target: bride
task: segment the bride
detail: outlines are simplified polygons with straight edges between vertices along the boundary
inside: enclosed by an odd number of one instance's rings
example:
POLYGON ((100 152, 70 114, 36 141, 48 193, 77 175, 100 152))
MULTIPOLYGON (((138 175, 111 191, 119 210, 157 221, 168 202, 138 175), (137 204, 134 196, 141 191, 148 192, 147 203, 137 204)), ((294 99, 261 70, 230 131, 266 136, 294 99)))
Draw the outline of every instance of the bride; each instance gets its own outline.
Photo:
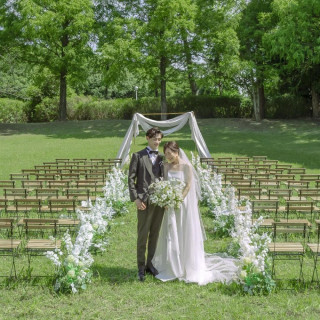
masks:
POLYGON ((229 283, 234 279, 237 271, 236 259, 214 255, 209 255, 204 252, 204 245, 205 235, 199 210, 198 201, 200 194, 200 188, 197 175, 186 155, 179 147, 176 142, 172 141, 164 144, 164 154, 169 163, 164 164, 164 179, 179 179, 185 182, 186 185, 183 191, 183 201, 179 209, 166 208, 160 232, 156 250, 152 263, 158 272, 156 278, 163 281, 167 281, 177 279, 187 282, 193 282, 203 285, 212 282, 224 282, 229 283))

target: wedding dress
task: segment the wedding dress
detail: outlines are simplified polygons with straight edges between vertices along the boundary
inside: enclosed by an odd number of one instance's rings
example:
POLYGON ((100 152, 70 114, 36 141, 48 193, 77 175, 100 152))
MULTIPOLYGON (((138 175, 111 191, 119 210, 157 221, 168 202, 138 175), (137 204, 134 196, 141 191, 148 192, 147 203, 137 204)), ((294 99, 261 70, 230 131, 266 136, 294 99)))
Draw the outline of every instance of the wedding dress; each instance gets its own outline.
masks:
POLYGON ((155 277, 163 281, 167 281, 177 279, 187 282, 193 282, 202 285, 212 282, 222 282, 229 283, 234 280, 238 268, 236 259, 215 254, 206 254, 204 250, 204 244, 205 236, 198 205, 196 174, 190 162, 181 160, 177 167, 173 168, 170 164, 165 166, 165 179, 179 179, 185 182, 189 190, 179 209, 170 208, 166 209, 162 223, 155 254, 152 262, 154 266, 160 273, 155 277))

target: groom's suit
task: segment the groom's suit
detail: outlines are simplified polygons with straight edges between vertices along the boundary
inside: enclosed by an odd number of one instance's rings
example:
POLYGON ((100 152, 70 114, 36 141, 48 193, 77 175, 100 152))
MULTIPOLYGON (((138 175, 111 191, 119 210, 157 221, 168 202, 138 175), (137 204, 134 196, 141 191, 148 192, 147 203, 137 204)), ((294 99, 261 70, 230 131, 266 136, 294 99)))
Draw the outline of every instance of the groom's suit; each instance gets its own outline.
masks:
POLYGON ((149 203, 149 185, 157 179, 163 176, 163 166, 162 164, 163 156, 158 155, 153 165, 147 149, 144 149, 136 153, 133 153, 132 158, 130 163, 128 181, 131 201, 139 199, 146 204, 146 210, 138 210, 138 227, 137 250, 137 261, 139 270, 145 269, 145 266, 150 267, 152 259, 154 255, 157 243, 159 232, 163 218, 164 210, 158 206, 153 205, 149 203), (147 264, 145 260, 146 244, 148 244, 147 264))

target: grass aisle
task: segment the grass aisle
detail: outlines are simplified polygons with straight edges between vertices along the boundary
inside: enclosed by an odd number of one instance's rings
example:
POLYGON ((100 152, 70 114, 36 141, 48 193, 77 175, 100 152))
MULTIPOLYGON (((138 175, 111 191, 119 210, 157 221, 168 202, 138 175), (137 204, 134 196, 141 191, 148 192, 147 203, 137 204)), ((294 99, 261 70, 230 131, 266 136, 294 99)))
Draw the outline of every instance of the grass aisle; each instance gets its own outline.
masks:
MULTIPOLYGON (((21 283, 12 289, 0 288, 1 309, 0 319, 271 319, 320 319, 319 290, 308 290, 304 292, 281 291, 266 297, 258 297, 242 296, 218 284, 210 284, 204 287, 192 284, 187 284, 178 282, 162 283, 148 276, 144 283, 138 282, 136 276, 136 213, 132 204, 128 215, 114 219, 110 236, 110 243, 105 253, 96 256, 94 266, 96 276, 87 290, 80 294, 72 295, 57 295, 48 287, 33 286, 27 283, 21 283)), ((80 157, 94 158, 115 156, 130 121, 85 121, 78 122, 20 125, 0 125, 0 179, 8 179, 9 173, 18 172, 25 168, 30 168, 44 161, 67 157, 73 158, 80 157)), ((296 166, 306 167, 308 172, 319 172, 320 144, 320 131, 319 124, 307 121, 264 121, 261 125, 247 120, 213 119, 199 121, 199 125, 209 149, 214 157, 223 155, 239 156, 266 155, 271 159, 278 159, 285 163, 292 163, 296 166)), ((187 128, 173 136, 166 137, 165 142, 175 138, 188 153, 195 149, 190 137, 190 132, 187 128)), ((210 232, 211 219, 205 216, 204 220, 209 236, 205 246, 208 252, 218 251, 224 246, 224 242, 215 240, 210 232)), ((139 137, 133 146, 134 151, 142 148, 145 144, 144 137, 139 137)))

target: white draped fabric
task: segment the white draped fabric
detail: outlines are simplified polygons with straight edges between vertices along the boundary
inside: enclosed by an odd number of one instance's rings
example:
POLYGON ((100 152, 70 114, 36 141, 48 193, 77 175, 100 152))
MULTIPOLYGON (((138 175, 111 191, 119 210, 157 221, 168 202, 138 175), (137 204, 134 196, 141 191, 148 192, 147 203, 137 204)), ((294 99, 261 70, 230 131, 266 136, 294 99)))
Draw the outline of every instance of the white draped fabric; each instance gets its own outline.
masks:
POLYGON ((150 119, 146 117, 139 113, 134 114, 131 124, 127 131, 126 135, 118 152, 117 157, 122 159, 121 167, 123 166, 127 160, 132 142, 132 139, 139 135, 139 124, 145 132, 149 129, 153 127, 166 128, 170 128, 166 130, 162 130, 164 136, 168 135, 175 132, 179 130, 186 125, 188 120, 191 131, 191 136, 196 145, 200 157, 211 157, 210 153, 207 147, 202 135, 200 131, 195 117, 193 112, 188 112, 184 114, 168 120, 163 120, 159 121, 150 119))

